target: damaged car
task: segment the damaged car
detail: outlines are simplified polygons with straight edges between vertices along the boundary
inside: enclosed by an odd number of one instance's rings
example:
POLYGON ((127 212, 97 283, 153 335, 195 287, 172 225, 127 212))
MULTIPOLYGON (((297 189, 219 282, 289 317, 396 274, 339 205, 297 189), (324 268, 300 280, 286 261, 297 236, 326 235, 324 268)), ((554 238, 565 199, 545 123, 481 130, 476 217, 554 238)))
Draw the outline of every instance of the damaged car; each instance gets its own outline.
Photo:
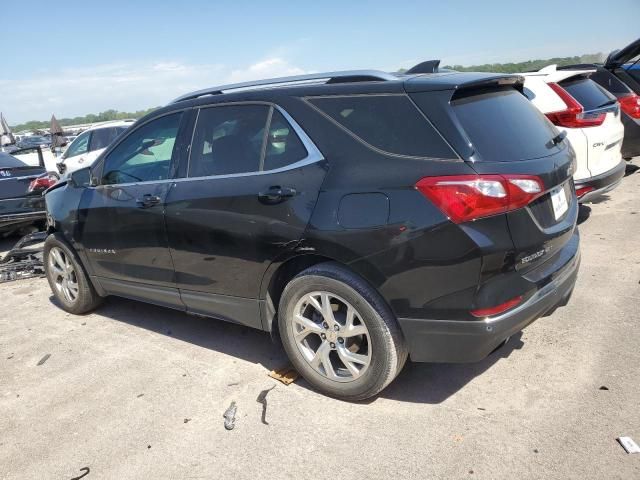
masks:
POLYGON ((58 181, 58 175, 52 172, 47 172, 43 166, 30 166, 7 152, 0 152, 0 235, 6 236, 13 233, 24 234, 43 229, 45 224, 45 203, 43 192, 58 181))
POLYGON ((580 261, 577 200, 573 180, 575 156, 566 139, 523 94, 523 77, 517 75, 449 72, 404 75, 368 70, 314 74, 215 87, 185 95, 139 120, 102 153, 90 168, 81 169, 46 193, 48 232, 43 254, 48 281, 59 307, 80 315, 97 308, 105 296, 121 296, 264 330, 279 338, 295 369, 315 388, 328 395, 349 400, 367 399, 381 391, 399 374, 408 357, 417 362, 475 362, 481 360, 530 323, 568 301, 577 277, 580 261))

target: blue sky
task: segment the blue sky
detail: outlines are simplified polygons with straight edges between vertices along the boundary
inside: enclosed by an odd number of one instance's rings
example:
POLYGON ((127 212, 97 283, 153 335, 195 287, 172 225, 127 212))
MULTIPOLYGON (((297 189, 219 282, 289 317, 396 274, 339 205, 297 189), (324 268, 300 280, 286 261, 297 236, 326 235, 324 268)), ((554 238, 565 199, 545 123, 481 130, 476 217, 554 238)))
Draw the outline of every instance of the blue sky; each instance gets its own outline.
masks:
POLYGON ((561 1, 533 0, 519 2, 496 0, 421 1, 303 1, 292 2, 206 1, 73 1, 55 2, 57 13, 49 17, 52 2, 28 1, 3 5, 0 33, 4 61, 0 73, 0 109, 12 124, 31 119, 47 119, 52 113, 61 118, 109 109, 134 110, 162 104, 186 91, 220 83, 316 71, 361 68, 392 70, 413 65, 424 59, 439 58, 446 64, 471 64, 512 61, 610 51, 623 46, 639 36, 640 0, 567 0, 561 1))

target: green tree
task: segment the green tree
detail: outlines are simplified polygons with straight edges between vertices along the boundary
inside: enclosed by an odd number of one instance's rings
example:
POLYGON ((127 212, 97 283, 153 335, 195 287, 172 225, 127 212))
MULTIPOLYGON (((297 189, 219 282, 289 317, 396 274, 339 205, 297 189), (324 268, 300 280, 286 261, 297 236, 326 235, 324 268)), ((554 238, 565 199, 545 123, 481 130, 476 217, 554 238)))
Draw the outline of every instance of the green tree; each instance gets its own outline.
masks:
MULTIPOLYGON (((88 114, 84 116, 80 116, 71 118, 63 118, 57 119, 62 127, 66 126, 107 121, 129 119, 138 119, 160 107, 154 107, 144 110, 139 110, 135 112, 122 112, 112 109, 96 114, 88 114)), ((33 120, 20 124, 11 127, 14 132, 18 132, 26 130, 36 130, 49 128, 50 124, 50 120, 42 121, 33 120)))
POLYGON ((565 57, 556 57, 548 59, 543 59, 531 60, 515 63, 502 63, 484 64, 468 66, 456 65, 449 65, 442 67, 458 71, 492 72, 501 73, 521 73, 531 71, 536 71, 546 66, 554 64, 561 66, 585 63, 600 63, 607 57, 602 53, 586 54, 581 56, 565 57))

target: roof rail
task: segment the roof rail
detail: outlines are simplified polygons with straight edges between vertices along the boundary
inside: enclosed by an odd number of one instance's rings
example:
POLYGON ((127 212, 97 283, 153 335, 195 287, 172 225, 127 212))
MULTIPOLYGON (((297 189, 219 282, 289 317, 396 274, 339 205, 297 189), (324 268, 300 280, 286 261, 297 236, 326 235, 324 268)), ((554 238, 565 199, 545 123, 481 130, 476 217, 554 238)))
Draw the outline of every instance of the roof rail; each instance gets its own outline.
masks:
POLYGON ((301 75, 260 80, 225 85, 208 88, 183 95, 170 102, 173 103, 197 98, 208 95, 216 95, 225 93, 234 90, 246 90, 266 88, 274 88, 299 85, 322 83, 326 84, 371 81, 386 81, 399 80, 396 75, 385 72, 374 70, 352 70, 301 75))

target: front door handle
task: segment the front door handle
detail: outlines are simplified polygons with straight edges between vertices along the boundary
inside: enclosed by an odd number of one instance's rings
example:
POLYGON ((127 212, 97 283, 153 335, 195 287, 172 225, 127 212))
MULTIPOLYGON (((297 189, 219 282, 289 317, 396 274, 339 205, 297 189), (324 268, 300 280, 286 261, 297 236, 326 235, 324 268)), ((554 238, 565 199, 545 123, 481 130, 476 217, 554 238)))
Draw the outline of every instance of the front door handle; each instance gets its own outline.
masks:
POLYGON ((140 208, 148 208, 160 203, 161 199, 160 197, 154 195, 148 194, 146 194, 141 197, 137 199, 136 202, 140 208))
POLYGON ((272 204, 279 203, 283 201, 288 198, 294 197, 297 193, 295 189, 290 187, 272 186, 266 191, 258 193, 258 196, 261 201, 268 204, 272 204))

